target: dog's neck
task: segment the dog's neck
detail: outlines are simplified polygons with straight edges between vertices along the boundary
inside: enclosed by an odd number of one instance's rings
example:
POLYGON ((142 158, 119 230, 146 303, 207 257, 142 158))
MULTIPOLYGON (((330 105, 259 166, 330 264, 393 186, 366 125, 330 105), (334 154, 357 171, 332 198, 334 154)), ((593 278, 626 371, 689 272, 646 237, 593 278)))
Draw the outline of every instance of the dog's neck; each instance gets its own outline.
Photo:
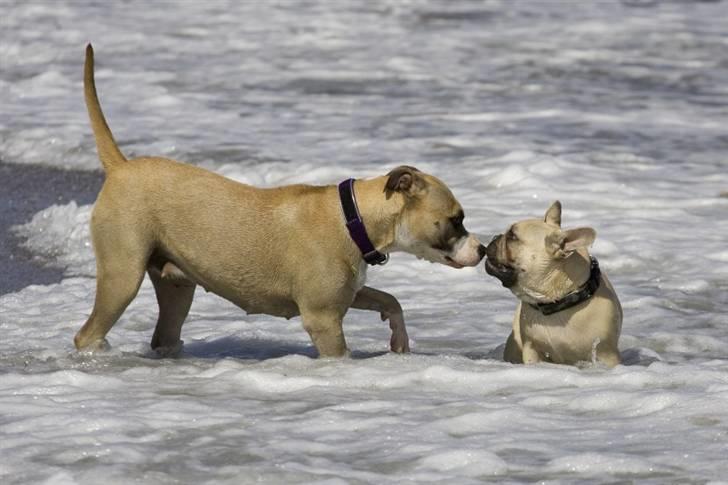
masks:
POLYGON ((557 301, 540 303, 531 306, 542 314, 546 316, 561 312, 580 304, 592 298, 600 286, 601 278, 601 272, 597 261, 593 256, 590 260, 590 275, 587 281, 576 290, 565 295, 557 301))
POLYGON ((589 254, 585 250, 580 250, 575 252, 565 260, 563 265, 556 267, 551 271, 547 272, 541 279, 539 283, 539 289, 523 288, 521 290, 524 294, 518 297, 525 302, 531 304, 549 303, 560 300, 565 296, 576 291, 580 288, 589 280, 591 272, 591 262, 589 254))
POLYGON ((394 192, 389 197, 385 197, 385 186, 388 178, 383 176, 370 179, 358 179, 354 185, 354 190, 361 217, 366 227, 367 233, 375 248, 382 252, 387 252, 394 248, 397 218, 402 211, 405 204, 404 196, 400 193, 394 192))

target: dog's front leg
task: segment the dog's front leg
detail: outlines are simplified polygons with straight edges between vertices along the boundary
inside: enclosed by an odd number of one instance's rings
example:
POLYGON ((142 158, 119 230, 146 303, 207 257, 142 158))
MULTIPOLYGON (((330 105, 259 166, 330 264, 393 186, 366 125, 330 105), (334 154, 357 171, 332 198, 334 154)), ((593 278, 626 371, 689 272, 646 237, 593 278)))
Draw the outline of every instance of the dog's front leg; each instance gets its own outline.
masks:
POLYGON ((535 364, 543 361, 538 351, 535 349, 530 341, 523 341, 523 348, 522 359, 524 364, 535 364))
POLYGON ((359 290, 350 308, 378 311, 383 321, 388 319, 392 333, 390 341, 390 347, 393 352, 400 353, 409 352, 409 338, 406 329, 403 313, 401 306, 395 297, 385 292, 370 287, 364 286, 359 290))
POLYGON ((319 354, 319 357, 342 357, 347 355, 348 351, 342 327, 343 313, 327 308, 307 308, 305 307, 300 309, 304 329, 309 333, 311 339, 319 354))

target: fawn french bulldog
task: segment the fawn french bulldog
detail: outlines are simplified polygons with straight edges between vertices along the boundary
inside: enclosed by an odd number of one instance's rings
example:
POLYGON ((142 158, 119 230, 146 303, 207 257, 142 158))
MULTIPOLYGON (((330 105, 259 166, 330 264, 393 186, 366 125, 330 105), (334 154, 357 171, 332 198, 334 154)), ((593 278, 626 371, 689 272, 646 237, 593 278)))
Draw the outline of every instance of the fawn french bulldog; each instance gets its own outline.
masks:
POLYGON ((506 233, 496 236, 486 249, 486 272, 500 280, 519 300, 513 322, 513 329, 506 343, 504 360, 514 363, 534 363, 543 361, 564 364, 572 364, 596 360, 610 367, 620 364, 618 344, 622 321, 622 309, 614 289, 594 258, 589 255, 588 249, 597 237, 594 229, 586 227, 565 230, 561 228, 561 204, 556 200, 548 210, 543 219, 529 219, 512 224, 506 233))

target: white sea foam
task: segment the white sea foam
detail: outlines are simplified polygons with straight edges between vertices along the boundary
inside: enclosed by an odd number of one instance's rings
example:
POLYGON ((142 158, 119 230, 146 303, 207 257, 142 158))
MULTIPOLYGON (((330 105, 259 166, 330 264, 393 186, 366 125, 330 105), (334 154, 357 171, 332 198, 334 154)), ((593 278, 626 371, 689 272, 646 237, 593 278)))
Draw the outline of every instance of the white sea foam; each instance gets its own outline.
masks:
POLYGON ((41 262, 64 268, 64 281, 0 296, 0 482, 5 483, 283 483, 506 482, 599 483, 623 480, 650 483, 718 482, 724 480, 728 413, 728 271, 726 247, 728 200, 716 196, 727 189, 724 100, 726 87, 724 3, 651 5, 642 9, 519 2, 390 2, 378 3, 314 2, 305 8, 282 2, 188 2, 171 12, 169 6, 11 3, 4 15, 0 85, 0 158, 6 162, 99 169, 81 95, 82 46, 90 39, 96 47, 98 89, 111 126, 126 155, 171 155, 249 184, 326 183, 381 174, 401 163, 412 164, 447 181, 466 210, 466 227, 478 234, 496 235, 517 219, 541 216, 553 199, 563 201, 565 226, 592 225, 599 233, 593 251, 619 294, 626 314, 620 347, 625 365, 616 367, 514 366, 500 361, 515 305, 512 295, 480 268, 456 270, 395 253, 387 267, 370 269, 368 284, 395 294, 404 307, 413 353, 405 356, 388 354, 389 330, 376 314, 351 310, 344 323, 352 359, 318 360, 300 321, 248 315, 224 301, 199 289, 183 331, 185 343, 179 359, 161 359, 148 349, 156 317, 154 293, 148 280, 109 335, 111 351, 91 355, 75 353, 71 340, 93 307, 95 266, 88 230, 91 206, 53 205, 14 230, 41 262))

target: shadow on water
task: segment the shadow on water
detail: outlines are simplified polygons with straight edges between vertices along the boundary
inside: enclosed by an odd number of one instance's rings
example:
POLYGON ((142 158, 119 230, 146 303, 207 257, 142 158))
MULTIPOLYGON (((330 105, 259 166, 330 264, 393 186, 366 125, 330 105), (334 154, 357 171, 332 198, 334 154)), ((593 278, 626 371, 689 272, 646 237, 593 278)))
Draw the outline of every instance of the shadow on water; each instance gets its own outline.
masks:
POLYGON ((651 349, 642 347, 636 347, 623 350, 620 353, 623 365, 628 366, 642 366, 647 367, 655 362, 661 362, 663 360, 658 353, 651 349))
MULTIPOLYGON (((236 337, 225 337, 213 340, 185 343, 180 356, 207 359, 231 358, 241 360, 263 360, 274 359, 292 355, 299 355, 311 358, 318 358, 318 353, 313 345, 309 344, 288 342, 268 339, 243 339, 236 337)), ((356 360, 372 358, 387 355, 387 351, 368 352, 355 350, 351 352, 351 358, 356 360)), ((149 356, 156 355, 153 351, 149 356)))

